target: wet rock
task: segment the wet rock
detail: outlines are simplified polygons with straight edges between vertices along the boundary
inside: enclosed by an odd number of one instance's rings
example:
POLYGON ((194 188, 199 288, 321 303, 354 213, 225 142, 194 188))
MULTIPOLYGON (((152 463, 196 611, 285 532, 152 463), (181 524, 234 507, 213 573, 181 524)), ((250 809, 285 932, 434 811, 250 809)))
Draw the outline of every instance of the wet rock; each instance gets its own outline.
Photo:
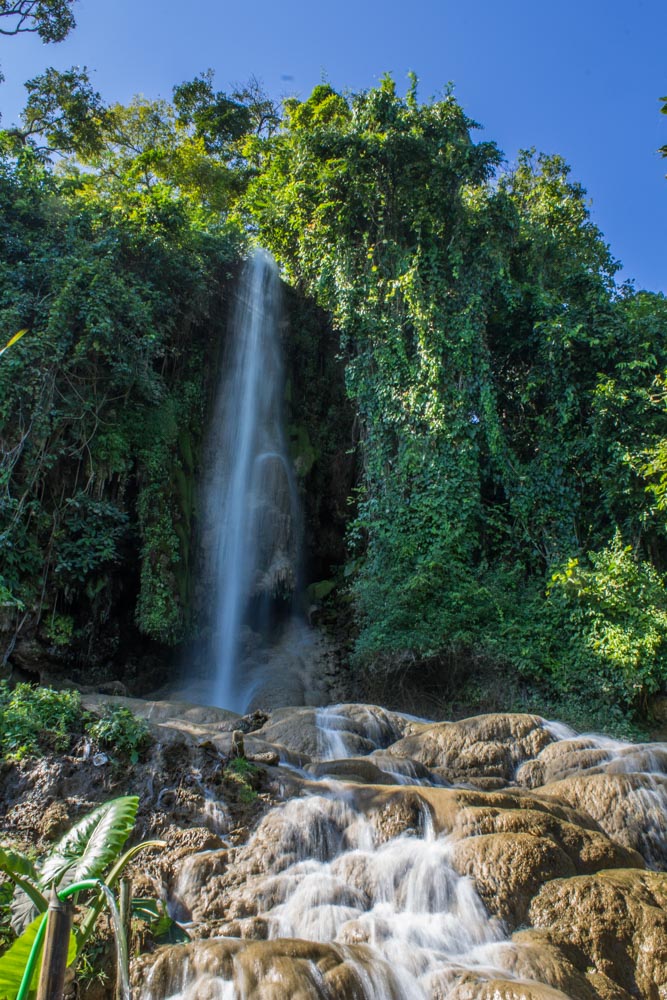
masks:
POLYGON ((344 946, 294 939, 281 939, 273 941, 251 943, 237 957, 238 980, 244 997, 250 1000, 319 1000, 326 997, 349 1000, 369 995, 366 988, 372 983, 383 1000, 399 1000, 402 994, 390 968, 368 949, 362 946, 344 946))
POLYGON ((527 760, 536 757, 543 748, 555 739, 541 718, 531 715, 489 714, 453 723, 412 724, 410 733, 389 748, 392 754, 413 759, 440 773, 451 782, 465 782, 473 780, 499 779, 505 783, 513 782, 518 767, 527 760))
POLYGON ((659 744, 630 745, 598 737, 578 737, 572 739, 560 740, 548 745, 535 760, 528 761, 518 770, 516 778, 519 783, 532 788, 561 780, 575 774, 590 773, 630 773, 634 772, 667 773, 667 746, 659 744))
POLYGON ((639 852, 651 866, 661 867, 667 863, 667 824, 665 820, 667 805, 667 777, 663 775, 611 773, 604 772, 579 774, 544 786, 536 790, 535 794, 568 803, 591 816, 613 841, 639 852))
POLYGON ((463 807, 458 813, 453 831, 458 837, 475 837, 481 834, 527 834, 553 842, 569 857, 578 874, 587 874, 606 868, 646 867, 644 861, 639 853, 615 843, 600 830, 582 828, 580 824, 532 807, 528 799, 524 808, 499 808, 493 804, 463 807))
POLYGON ((351 758, 322 762, 309 765, 306 770, 317 777, 330 776, 341 780, 354 782, 393 785, 398 784, 397 778, 384 771, 369 758, 351 758))
MULTIPOLYGON (((431 993, 435 997, 445 997, 449 1000, 575 1000, 571 996, 551 987, 534 982, 529 982, 496 978, 484 978, 474 973, 470 973, 461 977, 461 981, 450 991, 439 993, 431 993)), ((576 1000, 586 1000, 583 996, 576 1000)))
POLYGON ((502 946, 502 966, 521 980, 530 980, 542 982, 577 1000, 631 1000, 630 995, 607 977, 590 969, 577 969, 567 953, 567 949, 562 949, 553 943, 547 931, 529 929, 515 932, 510 943, 502 946))
POLYGON ((390 967, 375 956, 369 948, 319 943, 295 939, 282 939, 271 941, 245 941, 223 938, 163 949, 154 956, 145 956, 135 964, 133 979, 135 987, 143 986, 144 994, 157 999, 177 994, 190 1000, 220 997, 221 981, 230 981, 233 974, 238 988, 246 1000, 321 1000, 325 997, 340 1000, 355 1000, 370 996, 368 989, 371 985, 384 1000, 399 1000, 404 995, 390 967))
POLYGON ((594 975, 609 981, 631 996, 649 1000, 657 1000, 667 992, 667 874, 627 870, 602 872, 594 875, 553 881, 546 884, 531 904, 530 919, 535 928, 546 930, 550 941, 562 949, 579 969, 588 970, 590 981, 594 975))
POLYGON ((407 789, 403 794, 392 797, 370 811, 368 816, 375 830, 378 843, 384 843, 407 833, 422 834, 430 819, 430 811, 423 798, 413 789, 407 789))
POLYGON ((356 705, 337 705, 327 709, 301 708, 278 709, 272 713, 270 721, 253 735, 261 739, 315 759, 319 758, 366 755, 379 748, 385 748, 401 736, 406 724, 402 717, 374 706, 356 705), (330 752, 333 737, 336 746, 344 747, 344 754, 337 749, 330 752))
POLYGON ((376 750, 370 756, 370 760, 380 768, 384 774, 389 774, 396 777, 397 781, 406 784, 418 784, 422 782, 439 785, 448 784, 439 776, 419 762, 393 755, 390 748, 385 750, 376 750))
POLYGON ((228 852, 225 848, 190 854, 182 860, 175 873, 175 883, 172 895, 174 906, 174 918, 181 922, 196 919, 202 903, 202 891, 209 883, 214 876, 220 875, 226 870, 228 859, 228 852))
POLYGON ((265 940, 268 936, 269 929, 267 921, 261 917, 247 917, 228 921, 221 924, 216 928, 216 932, 221 936, 228 937, 235 937, 247 940, 265 940))
POLYGON ((527 792, 522 789, 486 792, 470 789, 423 786, 383 786, 359 785, 350 789, 353 803, 364 813, 371 816, 378 810, 385 807, 389 810, 399 809, 402 799, 419 800, 421 810, 428 809, 435 833, 456 833, 465 816, 468 831, 473 832, 469 822, 480 823, 477 832, 484 832, 480 820, 484 813, 491 815, 512 810, 536 812, 590 830, 600 831, 600 827, 594 819, 582 810, 578 810, 553 798, 527 792), (476 814, 469 811, 475 809, 481 810, 476 814))
MULTIPOLYGON (((132 965, 132 985, 137 994, 153 997, 157 1000, 181 993, 184 979, 184 965, 191 982, 210 980, 216 978, 231 979, 233 972, 233 957, 243 946, 243 941, 232 939, 214 939, 205 941, 196 941, 182 946, 162 948, 153 955, 143 955, 132 965)), ((203 998, 205 994, 203 988, 200 993, 192 995, 203 998)))
POLYGON ((173 880, 184 859, 203 852, 217 851, 225 847, 225 843, 219 835, 204 827, 182 829, 176 825, 172 825, 161 832, 161 837, 167 844, 169 855, 169 868, 170 878, 173 880))
POLYGON ((211 726, 240 718, 237 714, 227 710, 205 705, 176 700, 154 700, 97 694, 87 694, 81 699, 85 708, 98 712, 108 704, 119 705, 127 708, 136 715, 156 725, 174 722, 180 725, 211 726))
POLYGON ((455 845, 453 857, 455 868, 462 874, 471 876, 489 912, 500 918, 512 929, 526 920, 531 900, 543 883, 558 876, 567 877, 577 873, 572 860, 552 840, 525 833, 498 833, 468 838, 455 845))

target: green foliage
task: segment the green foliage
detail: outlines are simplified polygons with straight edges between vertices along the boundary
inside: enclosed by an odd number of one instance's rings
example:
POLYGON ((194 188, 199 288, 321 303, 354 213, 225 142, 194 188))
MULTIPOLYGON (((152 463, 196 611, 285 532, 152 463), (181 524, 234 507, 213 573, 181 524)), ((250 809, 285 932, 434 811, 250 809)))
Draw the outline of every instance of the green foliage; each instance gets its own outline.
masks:
POLYGON ((75 691, 56 691, 50 688, 40 687, 35 688, 27 684, 19 684, 11 691, 6 681, 0 681, 0 753, 6 758, 19 760, 26 756, 49 751, 62 751, 69 748, 74 738, 83 732, 83 716, 79 694, 75 691))
POLYGON ((244 804, 250 804, 257 799, 257 792, 254 786, 257 782, 260 773, 258 767, 244 757, 237 757, 230 760, 226 765, 223 772, 224 777, 234 790, 239 801, 244 804))
MULTIPOLYGON (((21 985, 31 951, 38 933, 45 919, 45 914, 39 914, 25 929, 21 935, 0 958, 0 999, 5 1000, 15 1000, 21 985)), ((68 965, 74 960, 76 953, 76 943, 73 935, 71 935, 68 950, 68 965)), ((31 980, 31 991, 36 990, 39 978, 39 962, 36 967, 31 980)))
POLYGON ((73 67, 65 72, 49 68, 41 75, 27 82, 28 100, 22 116, 22 128, 14 127, 7 132, 8 139, 18 147, 41 135, 47 144, 39 148, 44 152, 51 150, 88 155, 98 152, 102 144, 103 128, 108 115, 100 94, 93 89, 86 68, 73 67))
MULTIPOLYGON (((136 618, 140 629, 152 638, 174 643, 186 629, 195 454, 202 433, 206 358, 217 328, 208 324, 228 262, 236 258, 237 236, 216 214, 215 220, 163 182, 137 187, 138 154, 125 145, 122 152, 124 174, 111 183, 103 173, 69 171, 57 178, 26 148, 17 160, 0 160, 0 316, 6 329, 29 325, 32 332, 3 356, 0 368, 0 546, 2 567, 0 598, 18 629, 27 618, 33 627, 42 619, 72 618, 71 643, 88 661, 95 656, 95 639, 122 593, 139 589, 136 618), (135 570, 137 537, 142 555, 135 570)), ((150 142, 150 115, 141 116, 136 126, 150 142)))
POLYGON ((139 801, 135 795, 115 799, 97 808, 77 822, 50 851, 48 856, 41 866, 39 885, 45 887, 66 885, 83 880, 99 877, 118 860, 126 840, 134 827, 139 801))
MULTIPOLYGON (((46 687, 18 684, 11 690, 6 681, 0 681, 0 755, 6 759, 18 761, 25 757, 70 750, 74 742, 85 733, 102 749, 110 753, 116 761, 136 764, 150 741, 149 727, 144 720, 133 715, 129 709, 115 704, 107 704, 98 718, 83 711, 79 692, 67 690, 59 691, 46 687)), ((53 643, 68 641, 71 620, 53 626, 64 630, 51 635, 53 643)))
POLYGON ((577 691, 584 675, 590 688, 597 691, 607 703, 640 708, 648 695, 657 691, 667 682, 667 593, 664 580, 647 561, 638 558, 617 533, 611 543, 600 551, 588 553, 587 564, 573 558, 553 575, 549 590, 548 611, 550 627, 555 640, 566 645, 555 664, 558 688, 567 691, 577 691))
POLYGON ((76 25, 72 9, 75 0, 13 0, 3 0, 0 4, 0 34, 10 36, 25 32, 37 34, 43 42, 61 42, 76 25))
MULTIPOLYGON (((152 841, 139 844, 122 854, 123 847, 134 826, 139 800, 134 795, 111 800, 80 819, 53 847, 37 867, 25 856, 13 850, 0 850, 0 870, 14 882, 15 889, 12 907, 14 927, 21 935, 0 958, 0 996, 5 1000, 14 998, 22 980, 27 958, 48 905, 47 894, 51 886, 61 890, 68 886, 79 896, 78 884, 87 880, 103 878, 108 888, 113 888, 125 867, 141 850, 161 846, 162 842, 152 841)), ((68 965, 81 954, 93 931, 105 899, 103 893, 94 895, 86 910, 81 923, 71 935, 68 965)))
POLYGON ((10 945, 14 939, 14 935, 11 929, 11 902, 14 890, 14 883, 7 877, 3 877, 0 881, 0 950, 5 951, 10 945))
POLYGON ((64 652, 90 655, 117 607, 149 638, 173 645, 191 632, 191 539, 195 526, 194 484, 224 280, 251 232, 273 251, 295 289, 301 314, 324 310, 294 334, 292 349, 335 328, 351 409, 305 399, 327 381, 333 352, 308 344, 301 367, 308 387, 294 386, 292 442, 304 488, 324 490, 320 467, 335 450, 312 416, 335 423, 354 409, 360 437, 360 475, 348 537, 349 582, 358 622, 357 663, 372 669, 405 657, 487 657, 566 695, 581 672, 602 704, 638 707, 665 681, 662 663, 662 575, 667 567, 664 381, 667 370, 666 298, 614 285, 618 266, 588 213, 586 193, 560 157, 522 153, 514 167, 500 174, 501 155, 493 143, 472 141, 475 127, 450 92, 420 104, 415 77, 403 97, 389 76, 371 91, 345 96, 322 84, 305 101, 287 100, 282 122, 255 82, 229 94, 215 89, 210 71, 175 88, 173 103, 137 99, 126 107, 105 105, 84 73, 49 73, 30 84, 20 153, 6 133, 0 170, 0 321, 4 330, 31 329, 0 363, 0 603, 15 632, 28 620, 64 652), (79 159, 53 171, 39 161, 47 147, 75 151, 79 159), (654 610, 651 627, 632 603, 641 598, 654 610), (606 595, 610 579, 623 598, 612 608, 606 595))
POLYGON ((128 760, 132 765, 137 763, 150 741, 149 727, 145 721, 133 715, 129 709, 118 705, 110 704, 105 706, 102 717, 87 726, 86 732, 101 748, 111 752, 115 758, 128 760))
POLYGON ((66 647, 71 643, 73 635, 74 622, 71 616, 61 615, 54 614, 49 621, 45 630, 48 638, 56 647, 66 647))
MULTIPOLYGON (((404 98, 389 77, 378 88, 345 98, 323 84, 305 101, 288 101, 283 131, 251 147, 257 173, 242 204, 292 280, 332 313, 345 356, 347 389, 360 417, 364 472, 349 540, 357 572, 352 586, 359 620, 357 662, 383 667, 388 658, 473 651, 548 678, 555 690, 565 690, 576 668, 599 674, 601 654, 578 654, 589 645, 588 632, 577 632, 577 604, 564 604, 556 626, 554 590, 545 607, 544 586, 554 568, 587 551, 601 552, 618 527, 643 560, 657 564, 653 607, 660 608, 659 573, 666 560, 664 511, 647 503, 646 476, 658 474, 663 424, 653 387, 667 365, 665 297, 614 287, 617 265, 589 216, 585 193, 561 158, 523 153, 514 169, 493 180, 500 157, 492 143, 472 143, 470 122, 450 92, 430 104, 418 104, 414 78, 404 98), (578 641, 560 650, 560 671, 540 660, 539 649, 552 640, 549 622, 578 641)), ((658 649, 662 618, 631 669, 629 648, 643 633, 631 610, 636 588, 629 570, 621 583, 627 601, 616 622, 625 633, 615 648, 610 625, 600 648, 614 651, 618 684, 596 686, 599 697, 636 705, 661 682, 658 649)))

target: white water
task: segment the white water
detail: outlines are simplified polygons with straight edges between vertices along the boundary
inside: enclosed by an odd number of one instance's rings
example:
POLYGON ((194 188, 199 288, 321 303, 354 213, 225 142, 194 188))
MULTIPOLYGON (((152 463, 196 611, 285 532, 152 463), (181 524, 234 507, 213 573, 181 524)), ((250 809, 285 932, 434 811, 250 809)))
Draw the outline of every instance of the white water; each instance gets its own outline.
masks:
POLYGON ((262 913, 268 917, 270 938, 301 938, 313 941, 371 945, 380 957, 390 964, 397 982, 393 984, 398 996, 413 997, 428 996, 429 980, 454 965, 476 966, 479 960, 476 949, 504 938, 499 922, 488 916, 470 880, 456 873, 450 862, 451 848, 449 837, 435 837, 427 809, 423 813, 420 834, 404 834, 382 844, 372 823, 355 809, 339 800, 319 796, 288 803, 284 808, 284 826, 279 849, 285 859, 296 855, 296 860, 277 875, 258 884, 255 893, 262 913), (312 832, 307 838, 302 835, 304 828, 312 832))
POLYGON ((252 679, 239 677, 242 632, 252 598, 259 603, 295 590, 298 524, 296 494, 281 423, 283 379, 279 345, 280 283, 276 264, 266 251, 257 250, 247 262, 242 276, 234 318, 230 330, 230 346, 219 390, 209 448, 209 467, 206 488, 205 520, 214 594, 213 638, 210 649, 215 671, 210 701, 217 706, 243 712, 247 706, 252 679))
MULTIPOLYGON (((514 942, 507 927, 486 910, 472 880, 454 866, 460 832, 436 834, 430 807, 419 796, 382 803, 384 794, 324 775, 303 794, 269 810, 248 842, 233 855, 231 869, 239 875, 228 884, 224 919, 231 922, 222 935, 168 952, 155 977, 152 969, 141 991, 142 1000, 271 1000, 288 996, 377 1000, 434 1000, 491 997, 493 980, 513 981, 504 996, 533 996, 533 990, 565 1000, 565 994, 542 985, 539 970, 516 962, 522 946, 514 942), (337 962, 346 975, 328 981, 325 974, 337 962), (316 944, 328 947, 324 960, 316 944), (312 950, 298 948, 313 941, 312 950)), ((657 744, 637 746, 597 736, 579 736, 566 728, 545 724, 554 739, 521 767, 542 767, 549 782, 571 776, 575 792, 579 778, 594 777, 583 805, 609 834, 624 843, 623 831, 629 828, 649 864, 665 867, 666 746, 657 744), (610 796, 605 781, 621 779, 621 794, 610 796)), ((364 756, 384 768, 392 754, 385 749, 405 729, 406 717, 369 705, 334 705, 316 712, 318 757, 335 765, 344 758, 364 756)), ((197 863, 185 861, 174 894, 197 898, 197 863)), ((412 781, 417 786, 439 783, 421 764, 412 781)), ((414 763, 395 758, 401 769, 414 763)))

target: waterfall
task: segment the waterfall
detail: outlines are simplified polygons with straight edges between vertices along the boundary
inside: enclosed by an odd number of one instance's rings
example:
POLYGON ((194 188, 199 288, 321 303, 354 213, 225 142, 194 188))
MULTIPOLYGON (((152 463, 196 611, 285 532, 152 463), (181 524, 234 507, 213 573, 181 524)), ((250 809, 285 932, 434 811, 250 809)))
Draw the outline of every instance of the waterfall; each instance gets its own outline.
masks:
POLYGON ((280 311, 280 282, 277 266, 268 251, 256 250, 244 266, 218 393, 209 445, 208 480, 205 490, 206 543, 213 600, 213 618, 210 654, 214 676, 210 699, 216 705, 241 712, 246 709, 251 687, 245 667, 243 680, 239 677, 242 633, 252 607, 258 623, 267 618, 271 603, 292 594, 296 584, 298 508, 291 465, 287 455, 282 424, 283 378, 279 337, 280 311))

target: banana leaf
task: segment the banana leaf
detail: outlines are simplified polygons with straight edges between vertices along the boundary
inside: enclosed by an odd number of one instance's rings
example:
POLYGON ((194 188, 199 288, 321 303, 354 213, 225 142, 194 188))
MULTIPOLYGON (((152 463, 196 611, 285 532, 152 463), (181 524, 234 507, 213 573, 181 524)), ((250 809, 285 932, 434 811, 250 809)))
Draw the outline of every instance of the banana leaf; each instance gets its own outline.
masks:
MULTIPOLYGON (((0 958, 0 1000, 14 1000, 20 988, 24 973, 32 947, 41 924, 47 918, 45 914, 40 914, 36 919, 32 921, 23 933, 0 958)), ((76 956, 76 942, 72 933, 69 941, 67 965, 71 964, 76 956)), ((38 980, 41 962, 41 957, 36 964, 31 984, 31 989, 36 989, 38 980)))
POLYGON ((106 869, 115 862, 134 826, 139 800, 137 796, 125 796, 104 804, 85 816, 70 829, 53 848, 41 867, 40 885, 43 889, 55 884, 60 888, 85 879, 101 877, 106 869))

